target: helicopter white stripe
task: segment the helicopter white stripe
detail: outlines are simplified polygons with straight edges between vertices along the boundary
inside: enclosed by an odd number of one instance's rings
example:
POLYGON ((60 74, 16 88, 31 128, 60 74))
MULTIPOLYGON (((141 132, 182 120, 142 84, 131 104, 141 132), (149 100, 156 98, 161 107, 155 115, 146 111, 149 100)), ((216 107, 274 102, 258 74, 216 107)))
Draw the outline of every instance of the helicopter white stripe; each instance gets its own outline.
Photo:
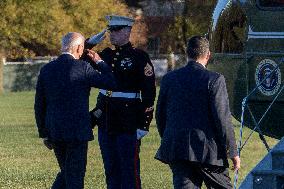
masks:
POLYGON ((257 39, 283 39, 284 38, 284 34, 282 35, 277 36, 273 35, 248 35, 248 39, 254 38, 257 39))
POLYGON ((253 38, 258 38, 275 39, 284 38, 284 32, 256 32, 252 31, 251 27, 249 27, 248 38, 248 39, 253 38))

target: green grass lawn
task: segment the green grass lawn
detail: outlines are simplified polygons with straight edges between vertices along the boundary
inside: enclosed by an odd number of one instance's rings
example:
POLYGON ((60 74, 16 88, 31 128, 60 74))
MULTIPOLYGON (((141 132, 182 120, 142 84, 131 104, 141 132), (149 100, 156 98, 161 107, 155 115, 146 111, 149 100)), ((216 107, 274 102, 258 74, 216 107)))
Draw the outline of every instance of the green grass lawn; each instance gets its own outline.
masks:
MULTIPOLYGON (((21 92, 17 93, 5 93, 0 96, 0 189, 45 189, 50 187, 58 170, 57 163, 52 151, 47 150, 42 144, 42 140, 38 138, 37 130, 35 124, 33 107, 34 99, 34 92, 21 92)), ((149 135, 143 139, 142 143, 140 156, 141 160, 141 175, 143 188, 148 189, 167 189, 172 188, 172 181, 170 169, 165 165, 154 159, 155 153, 159 145, 160 138, 155 127, 155 120, 153 120, 149 135)), ((105 183, 104 172, 99 148, 97 140, 97 128, 94 130, 95 140, 90 143, 89 148, 87 170, 85 180, 85 189, 105 189, 105 183)), ((265 147, 259 139, 257 134, 254 133, 251 139, 242 152, 242 167, 240 171, 239 183, 243 180, 246 175, 266 153, 265 147)), ((90 99, 90 107, 94 107, 96 99, 96 91, 93 91, 90 99)), ((239 123, 234 121, 237 140, 239 135, 239 123)), ((277 140, 268 138, 268 142, 272 147, 277 141, 277 140)), ((248 135, 250 130, 245 128, 244 136, 248 135)), ((232 171, 230 176, 233 177, 232 171)))

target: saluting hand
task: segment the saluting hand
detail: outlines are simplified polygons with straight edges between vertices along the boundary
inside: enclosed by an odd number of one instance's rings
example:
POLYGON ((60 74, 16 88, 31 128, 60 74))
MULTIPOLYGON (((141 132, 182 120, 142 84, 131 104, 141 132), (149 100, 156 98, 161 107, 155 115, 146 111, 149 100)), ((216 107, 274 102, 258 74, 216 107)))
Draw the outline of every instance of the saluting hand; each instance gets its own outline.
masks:
POLYGON ((88 53, 87 55, 91 58, 93 62, 98 63, 98 62, 102 61, 101 57, 98 55, 99 54, 91 50, 87 49, 88 53))
POLYGON ((90 39, 89 37, 88 43, 92 44, 93 45, 99 44, 99 43, 105 39, 105 34, 107 30, 105 29, 103 30, 99 33, 95 35, 93 35, 90 39))

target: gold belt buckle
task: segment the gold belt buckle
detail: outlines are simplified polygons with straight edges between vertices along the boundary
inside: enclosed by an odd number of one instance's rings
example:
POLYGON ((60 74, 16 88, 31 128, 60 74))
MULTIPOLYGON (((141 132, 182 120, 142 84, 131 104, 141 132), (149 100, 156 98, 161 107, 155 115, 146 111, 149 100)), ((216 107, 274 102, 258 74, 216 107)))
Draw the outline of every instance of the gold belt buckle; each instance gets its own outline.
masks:
POLYGON ((106 96, 111 97, 112 95, 112 91, 107 90, 106 92, 106 96))

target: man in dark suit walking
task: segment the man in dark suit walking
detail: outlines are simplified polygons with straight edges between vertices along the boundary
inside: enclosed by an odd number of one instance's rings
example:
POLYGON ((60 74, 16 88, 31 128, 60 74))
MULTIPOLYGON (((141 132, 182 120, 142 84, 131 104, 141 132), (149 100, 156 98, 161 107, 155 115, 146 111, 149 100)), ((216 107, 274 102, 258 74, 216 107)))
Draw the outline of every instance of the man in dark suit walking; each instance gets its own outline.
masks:
POLYGON ((35 102, 34 106, 36 122, 38 128, 39 136, 43 139, 44 143, 49 149, 53 149, 59 165, 60 170, 53 184, 52 189, 80 189, 84 188, 84 178, 86 169, 88 141, 93 140, 93 135, 90 121, 89 110, 89 97, 91 87, 97 87, 107 89, 114 89, 116 85, 115 79, 110 67, 105 64, 96 53, 89 51, 89 55, 95 63, 100 72, 94 70, 90 64, 79 59, 83 52, 84 46, 84 38, 80 33, 70 32, 62 38, 62 54, 55 60, 45 65, 41 70, 39 75, 36 89, 35 102))
POLYGON ((227 158, 231 158, 235 170, 240 169, 240 160, 237 151, 233 127, 231 121, 231 116, 224 77, 219 73, 208 71, 205 66, 206 66, 210 56, 209 43, 206 38, 199 36, 194 36, 188 42, 187 51, 189 62, 185 67, 169 73, 165 75, 161 82, 161 86, 157 104, 156 119, 158 130, 161 137, 161 145, 156 155, 157 159, 169 165, 173 173, 173 183, 175 189, 190 189, 201 188, 203 181, 208 188, 232 188, 232 186, 228 172, 228 162, 227 158))

